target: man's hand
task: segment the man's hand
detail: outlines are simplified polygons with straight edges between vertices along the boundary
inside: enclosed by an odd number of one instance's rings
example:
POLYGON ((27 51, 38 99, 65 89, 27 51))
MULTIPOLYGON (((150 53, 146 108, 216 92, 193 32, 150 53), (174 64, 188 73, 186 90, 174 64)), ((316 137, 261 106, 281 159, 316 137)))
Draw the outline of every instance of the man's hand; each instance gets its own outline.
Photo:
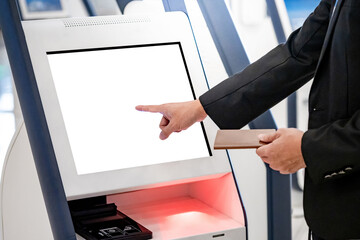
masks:
POLYGON ((161 140, 165 140, 169 137, 171 133, 175 132, 179 132, 188 128, 196 122, 199 122, 205 119, 207 115, 199 100, 194 100, 194 101, 178 103, 173 103, 158 105, 142 105, 136 106, 136 109, 140 111, 150 112, 157 113, 162 113, 163 117, 160 122, 159 126, 161 130, 160 137, 161 140))
POLYGON ((271 168, 278 171, 283 174, 287 174, 294 173, 300 169, 306 167, 302 154, 301 149, 301 140, 304 133, 297 129, 279 129, 278 131, 272 134, 263 135, 259 135, 260 141, 270 143, 257 149, 256 153, 259 155, 264 162, 269 164, 271 168))

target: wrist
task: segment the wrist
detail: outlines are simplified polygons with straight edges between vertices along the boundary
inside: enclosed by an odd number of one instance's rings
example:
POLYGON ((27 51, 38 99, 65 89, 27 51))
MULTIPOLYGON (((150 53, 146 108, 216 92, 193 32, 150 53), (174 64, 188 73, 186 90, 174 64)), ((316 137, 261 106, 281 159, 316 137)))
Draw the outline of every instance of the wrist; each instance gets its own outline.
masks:
POLYGON ((300 158, 302 161, 302 168, 306 168, 306 165, 302 151, 302 139, 304 135, 304 131, 303 133, 302 130, 299 138, 299 152, 300 158))
POLYGON ((207 116, 207 114, 202 105, 199 99, 198 99, 194 101, 196 106, 197 120, 199 122, 204 120, 207 116))

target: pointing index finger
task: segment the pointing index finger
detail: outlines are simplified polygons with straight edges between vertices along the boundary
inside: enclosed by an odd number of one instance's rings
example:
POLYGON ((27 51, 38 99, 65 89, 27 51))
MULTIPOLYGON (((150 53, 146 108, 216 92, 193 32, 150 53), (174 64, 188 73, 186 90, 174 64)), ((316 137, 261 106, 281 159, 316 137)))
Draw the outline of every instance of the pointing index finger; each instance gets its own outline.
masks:
POLYGON ((162 112, 162 108, 161 105, 139 105, 135 107, 137 111, 151 112, 153 113, 162 112))

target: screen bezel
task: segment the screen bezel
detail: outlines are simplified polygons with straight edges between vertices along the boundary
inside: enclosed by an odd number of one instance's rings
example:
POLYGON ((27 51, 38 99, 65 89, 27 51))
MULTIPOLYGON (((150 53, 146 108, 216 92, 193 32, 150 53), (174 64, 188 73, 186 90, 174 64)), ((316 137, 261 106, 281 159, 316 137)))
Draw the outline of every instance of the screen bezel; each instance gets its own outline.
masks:
MULTIPOLYGON (((207 83, 189 22, 185 14, 181 13, 167 13, 162 15, 150 16, 141 18, 137 16, 122 16, 100 17, 81 19, 29 21, 23 22, 24 29, 41 99, 59 169, 68 201, 69 200, 135 190, 182 181, 213 175, 231 172, 226 151, 213 151, 213 156, 209 157, 131 168, 91 174, 78 175, 72 157, 70 144, 66 134, 64 122, 57 97, 46 52, 50 52, 109 47, 180 42, 187 65, 190 78, 197 81, 192 81, 194 92, 196 98, 208 90, 207 83)), ((203 123, 212 150, 217 128, 210 119, 206 118, 203 123)))
MULTIPOLYGON (((49 57, 49 55, 54 55, 72 53, 90 52, 103 51, 107 51, 123 49, 142 48, 150 47, 167 46, 171 45, 172 46, 177 46, 180 53, 186 74, 188 79, 188 83, 190 87, 191 93, 193 100, 197 99, 196 98, 196 97, 190 74, 188 68, 185 58, 183 50, 180 42, 165 42, 167 43, 145 44, 139 45, 117 46, 97 48, 79 49, 70 50, 54 51, 50 51, 46 53, 49 57)), ((200 121, 200 125, 205 142, 207 150, 209 155, 207 156, 211 157, 213 155, 210 146, 208 138, 205 130, 204 123, 200 121)), ((77 171, 79 175, 86 174, 92 174, 90 173, 83 173, 79 174, 79 170, 77 168, 77 171)), ((103 171, 97 171, 99 172, 95 172, 93 173, 98 173, 103 171)), ((190 159, 182 159, 185 160, 192 160, 190 159)), ((153 164, 146 164, 149 165, 155 165, 153 164)), ((115 170, 120 170, 118 169, 112 169, 115 170)), ((122 168, 120 169, 124 169, 126 168, 122 168)))

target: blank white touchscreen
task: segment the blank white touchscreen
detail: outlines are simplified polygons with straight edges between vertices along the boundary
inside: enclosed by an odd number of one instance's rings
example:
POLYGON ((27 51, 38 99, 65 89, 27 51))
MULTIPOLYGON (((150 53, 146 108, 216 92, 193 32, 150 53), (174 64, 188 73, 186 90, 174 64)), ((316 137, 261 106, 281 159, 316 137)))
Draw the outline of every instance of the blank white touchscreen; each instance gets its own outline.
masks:
POLYGON ((158 126, 162 115, 136 111, 134 106, 142 104, 158 104, 194 100, 195 97, 180 43, 161 44, 95 49, 89 49, 54 52, 48 52, 48 58, 58 99, 77 172, 79 175, 157 164, 198 158, 209 157, 211 153, 204 128, 202 123, 197 123, 184 132, 172 134, 165 142, 159 139, 160 130, 158 126))

